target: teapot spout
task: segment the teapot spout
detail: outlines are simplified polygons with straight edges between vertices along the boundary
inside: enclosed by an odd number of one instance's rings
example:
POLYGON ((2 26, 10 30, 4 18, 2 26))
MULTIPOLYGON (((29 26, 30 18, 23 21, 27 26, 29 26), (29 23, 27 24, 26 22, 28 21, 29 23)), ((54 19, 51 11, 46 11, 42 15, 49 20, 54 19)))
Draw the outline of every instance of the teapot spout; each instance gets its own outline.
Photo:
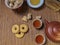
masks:
POLYGON ((46 26, 50 23, 45 19, 45 22, 46 26))

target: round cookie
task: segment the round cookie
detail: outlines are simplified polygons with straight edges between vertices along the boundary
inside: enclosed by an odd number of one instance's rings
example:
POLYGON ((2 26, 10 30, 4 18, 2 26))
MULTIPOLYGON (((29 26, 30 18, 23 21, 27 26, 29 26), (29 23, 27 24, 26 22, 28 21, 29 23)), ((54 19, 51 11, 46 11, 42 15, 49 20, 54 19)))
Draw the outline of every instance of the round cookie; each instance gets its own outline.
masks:
POLYGON ((13 25, 12 28, 12 33, 18 33, 19 31, 19 27, 16 23, 16 25, 13 25))
POLYGON ((25 24, 21 24, 20 27, 20 32, 26 33, 28 30, 28 26, 25 24))
POLYGON ((24 37, 24 33, 20 32, 14 35, 18 38, 23 38, 24 37))

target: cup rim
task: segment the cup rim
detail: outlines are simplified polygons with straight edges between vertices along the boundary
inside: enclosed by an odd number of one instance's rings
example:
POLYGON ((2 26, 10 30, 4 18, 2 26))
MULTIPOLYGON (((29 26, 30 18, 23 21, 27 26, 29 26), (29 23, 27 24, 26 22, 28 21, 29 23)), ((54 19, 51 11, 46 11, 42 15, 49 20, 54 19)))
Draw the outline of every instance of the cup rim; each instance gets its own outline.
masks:
POLYGON ((42 27, 42 20, 40 19, 34 19, 33 22, 34 24, 34 21, 38 20, 39 22, 40 20, 41 25, 39 27, 35 27, 33 24, 33 26, 38 29, 42 27))
MULTIPOLYGON (((42 45, 45 44, 46 40, 46 38, 44 34, 39 34, 41 33, 37 34, 36 33, 35 40, 38 35, 40 35, 44 38, 43 42, 40 44, 38 45, 42 45)), ((37 41, 35 41, 37 45, 39 43, 36 42, 37 41)))
POLYGON ((16 9, 22 6, 22 5, 24 1, 25 0, 23 0, 21 4, 15 8, 11 8, 8 4, 8 2, 7 4, 8 0, 5 0, 5 4, 8 8, 12 9, 16 9))
POLYGON ((40 0, 40 3, 37 5, 32 5, 30 1, 31 0, 27 0, 27 4, 31 7, 34 8, 38 8, 42 6, 44 2, 44 0, 40 0))

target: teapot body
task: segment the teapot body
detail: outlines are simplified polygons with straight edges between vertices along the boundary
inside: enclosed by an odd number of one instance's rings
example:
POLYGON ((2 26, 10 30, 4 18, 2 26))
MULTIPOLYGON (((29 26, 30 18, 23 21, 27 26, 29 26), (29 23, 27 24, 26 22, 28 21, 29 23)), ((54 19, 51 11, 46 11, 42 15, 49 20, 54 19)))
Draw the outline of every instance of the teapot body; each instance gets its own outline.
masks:
POLYGON ((50 22, 46 21, 45 34, 46 32, 47 37, 51 40, 55 42, 60 42, 60 22, 56 21, 54 21, 50 22))

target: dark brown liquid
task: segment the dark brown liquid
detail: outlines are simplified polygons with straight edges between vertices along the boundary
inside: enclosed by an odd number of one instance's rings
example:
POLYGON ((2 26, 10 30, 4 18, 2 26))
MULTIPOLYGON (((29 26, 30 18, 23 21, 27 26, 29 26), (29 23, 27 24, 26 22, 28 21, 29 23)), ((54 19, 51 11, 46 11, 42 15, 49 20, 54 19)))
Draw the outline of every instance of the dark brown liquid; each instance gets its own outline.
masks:
POLYGON ((42 35, 38 35, 35 40, 38 44, 41 44, 43 41, 44 40, 42 35))
POLYGON ((37 21, 34 21, 33 25, 35 26, 33 27, 40 27, 41 24, 39 20, 35 20, 37 21))

